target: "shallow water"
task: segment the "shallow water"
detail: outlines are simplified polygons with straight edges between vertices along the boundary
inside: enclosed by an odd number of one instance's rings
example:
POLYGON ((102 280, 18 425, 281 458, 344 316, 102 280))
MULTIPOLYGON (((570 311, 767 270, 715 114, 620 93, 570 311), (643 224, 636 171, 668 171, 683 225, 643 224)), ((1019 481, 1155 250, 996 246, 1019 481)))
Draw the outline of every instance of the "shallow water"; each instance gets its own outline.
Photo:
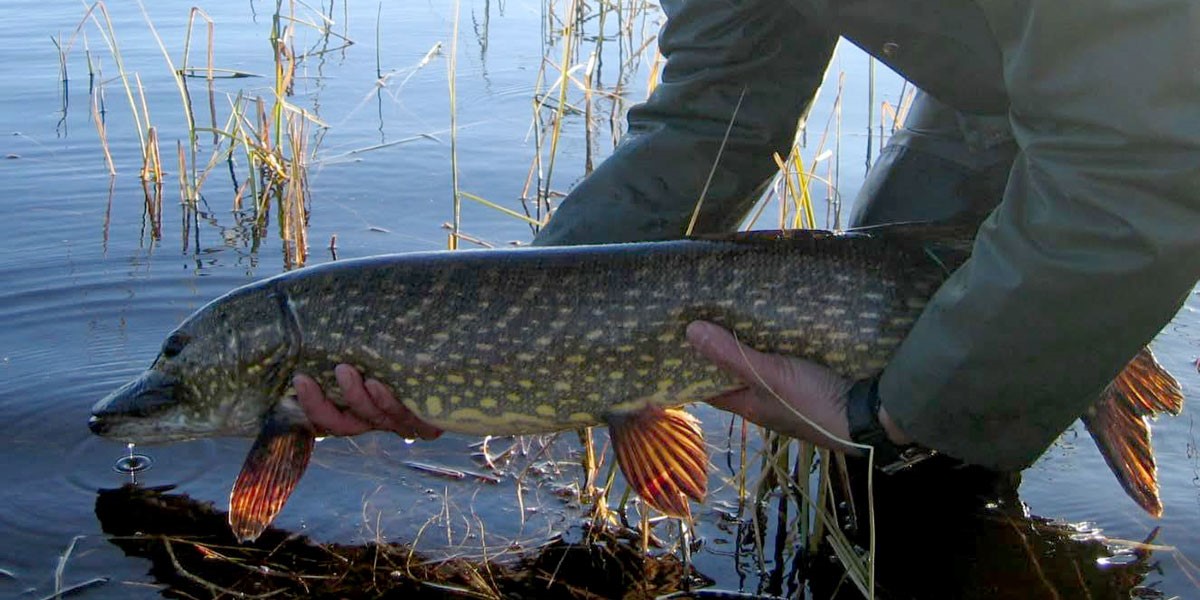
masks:
MULTIPOLYGON (((85 426, 90 405, 149 365, 165 333, 200 305, 231 288, 284 270, 283 251, 274 223, 260 241, 231 209, 236 185, 220 167, 205 185, 199 213, 186 212, 177 201, 173 168, 166 186, 161 239, 154 239, 144 210, 136 135, 111 56, 94 25, 85 26, 88 54, 102 65, 108 140, 119 174, 110 180, 93 122, 84 39, 78 38, 68 60, 66 103, 51 35, 69 39, 85 11, 75 2, 7 0, 0 9, 0 156, 0 324, 0 445, 5 483, 0 488, 0 596, 40 598, 55 591, 55 570, 67 547, 62 586, 104 576, 109 582, 83 591, 83 597, 157 596, 146 561, 127 557, 106 539, 94 512, 98 489, 117 487, 131 479, 112 468, 127 448, 92 436, 85 426)), ((327 13, 356 44, 304 60, 292 102, 314 112, 328 125, 311 171, 310 264, 332 260, 328 241, 336 234, 338 258, 445 247, 451 192, 447 63, 455 11, 452 3, 351 3, 327 13), (377 55, 385 72, 395 71, 381 90, 375 84, 377 55), (440 41, 445 51, 421 67, 422 58, 440 41)), ((578 524, 578 512, 565 489, 579 477, 573 436, 565 436, 546 457, 518 505, 516 476, 502 470, 499 483, 441 478, 405 466, 412 461, 483 472, 469 456, 474 439, 450 435, 433 442, 407 444, 390 436, 325 441, 276 525, 325 541, 359 542, 381 536, 447 554, 481 546, 479 525, 491 546, 503 540, 532 545, 578 524), (464 518, 445 528, 436 516, 451 509, 464 518)), ((545 51, 557 61, 561 46, 543 49, 545 8, 535 0, 496 2, 462 3, 457 66, 458 159, 461 187, 515 210, 535 152, 530 126, 539 64, 545 51)), ((1020 494, 1032 513, 1069 523, 1089 522, 1112 538, 1141 540, 1161 526, 1155 543, 1177 549, 1156 551, 1157 570, 1142 583, 1171 596, 1196 595, 1194 560, 1200 560, 1200 470, 1191 408, 1155 424, 1155 438, 1166 517, 1154 522, 1126 498, 1081 428, 1073 428, 1024 478, 1020 494)), ((723 589, 757 590, 763 581, 783 592, 791 565, 785 554, 767 556, 760 570, 725 513, 737 500, 727 484, 726 416, 699 408, 714 448, 714 496, 698 514, 703 545, 694 558, 696 568, 723 589)), ((135 476, 140 485, 172 485, 197 500, 223 506, 250 441, 222 439, 138 449, 154 458, 153 468, 135 476)), ((177 90, 139 10, 114 3, 110 8, 127 69, 140 73, 169 166, 175 161, 174 140, 187 138, 177 90)), ((216 22, 216 65, 270 75, 272 54, 267 40, 273 3, 229 2, 204 7, 216 22)), ((866 119, 866 59, 844 46, 812 121, 824 125, 838 72, 847 72, 839 183, 844 197, 852 197, 863 172, 866 119)), ((1195 296, 1155 343, 1159 358, 1190 391, 1200 383, 1194 365, 1200 334, 1195 296)), ((497 243, 530 239, 529 227, 490 208, 464 205, 463 231, 497 243)), ((552 186, 563 191, 584 172, 585 140, 578 116, 565 125, 552 186)), ((1013 597, 1039 596, 1046 590, 1020 587, 1035 568, 1020 552, 981 558, 983 572, 1011 578, 1013 597)), ((148 11, 175 62, 181 54, 187 10, 172 3, 155 3, 148 11)), ((913 576, 953 580, 958 548, 931 549, 914 540, 913 576)), ((607 83, 625 77, 627 98, 644 98, 650 55, 624 69, 618 44, 607 45, 607 83)), ((269 78, 218 79, 218 107, 239 90, 268 95, 269 78)), ((301 26, 295 46, 303 49, 338 46, 301 26)), ((880 98, 896 104, 902 86, 895 76, 880 74, 880 98)), ((640 38, 654 35, 658 14, 651 12, 634 25, 640 38)), ((194 98, 203 96, 203 80, 189 81, 194 98)), ((981 526, 976 532, 985 547, 993 534, 981 526)), ((934 539, 943 524, 931 519, 926 526, 934 539)))

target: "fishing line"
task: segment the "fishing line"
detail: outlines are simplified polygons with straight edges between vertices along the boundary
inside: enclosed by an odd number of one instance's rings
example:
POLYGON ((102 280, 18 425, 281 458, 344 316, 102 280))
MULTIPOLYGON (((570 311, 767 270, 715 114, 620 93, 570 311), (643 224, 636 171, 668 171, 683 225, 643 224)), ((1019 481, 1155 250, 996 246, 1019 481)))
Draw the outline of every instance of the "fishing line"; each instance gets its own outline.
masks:
MULTIPOLYGON (((875 557, 876 541, 875 537, 873 476, 874 472, 874 447, 841 438, 833 434, 796 409, 770 386, 754 366, 745 351, 745 347, 739 340, 735 331, 729 330, 746 365, 757 380, 761 389, 765 389, 783 407, 821 434, 839 443, 867 451, 868 471, 867 475, 869 538, 869 549, 870 561, 868 586, 870 590, 864 590, 870 599, 874 599, 875 581, 875 557)), ((819 511, 822 507, 816 507, 819 511)))
POLYGON ((699 216, 701 208, 703 204, 730 135, 746 93, 747 87, 743 86, 720 145, 716 156, 696 204, 685 234, 687 236, 691 236, 699 216))

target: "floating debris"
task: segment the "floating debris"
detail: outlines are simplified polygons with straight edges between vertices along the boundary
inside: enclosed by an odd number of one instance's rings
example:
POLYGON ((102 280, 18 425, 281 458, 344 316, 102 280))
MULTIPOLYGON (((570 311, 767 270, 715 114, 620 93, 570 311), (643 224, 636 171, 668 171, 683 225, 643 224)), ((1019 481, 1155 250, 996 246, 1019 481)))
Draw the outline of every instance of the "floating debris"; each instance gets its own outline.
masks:
POLYGON ((403 464, 413 469, 438 476, 459 480, 465 479, 468 476, 487 483, 498 484, 501 478, 492 475, 478 472, 459 470, 446 467, 413 461, 407 461, 403 464))
POLYGON ((438 476, 453 479, 460 480, 465 478, 465 473, 461 471, 453 469, 425 463, 421 463, 413 461, 407 461, 403 464, 413 469, 438 476))

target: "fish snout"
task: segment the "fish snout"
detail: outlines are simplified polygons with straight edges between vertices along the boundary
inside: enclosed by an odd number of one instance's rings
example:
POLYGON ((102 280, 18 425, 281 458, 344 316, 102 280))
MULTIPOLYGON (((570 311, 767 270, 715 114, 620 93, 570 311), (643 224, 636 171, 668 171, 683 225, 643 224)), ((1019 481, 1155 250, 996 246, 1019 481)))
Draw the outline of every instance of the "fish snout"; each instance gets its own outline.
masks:
POLYGON ((160 412, 177 404, 175 395, 176 379, 157 370, 149 370, 136 379, 126 384, 95 404, 92 409, 88 425, 92 432, 98 435, 108 435, 119 422, 149 418, 160 412))
POLYGON ((91 416, 88 421, 88 426, 93 434, 103 436, 109 429, 109 421, 104 420, 102 417, 95 416, 91 416))

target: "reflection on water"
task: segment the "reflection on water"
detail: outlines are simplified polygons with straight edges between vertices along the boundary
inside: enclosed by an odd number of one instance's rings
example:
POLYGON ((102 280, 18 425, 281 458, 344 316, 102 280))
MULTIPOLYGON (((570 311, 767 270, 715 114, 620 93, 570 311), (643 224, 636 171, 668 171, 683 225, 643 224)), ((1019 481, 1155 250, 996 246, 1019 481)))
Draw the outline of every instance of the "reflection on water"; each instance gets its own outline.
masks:
MULTIPOLYGON (((1141 598, 1141 588, 1160 557, 1153 556, 1153 543, 1157 531, 1151 531, 1144 542, 1111 542, 1096 525, 1057 522, 1031 515, 1017 494, 1018 475, 993 473, 944 461, 890 477, 875 478, 878 581, 884 598, 1046 598, 1141 598)), ((866 486, 857 479, 854 495, 860 506, 866 501, 866 486)), ((1145 598, 1157 597, 1149 589, 1145 598)))
POLYGON ((125 487, 99 491, 94 512, 110 541, 128 556, 150 559, 150 575, 173 594, 185 597, 205 597, 214 595, 271 594, 286 597, 327 598, 373 596, 415 597, 550 598, 577 597, 652 597, 688 586, 708 585, 713 582, 681 564, 673 555, 657 556, 647 560, 635 544, 603 532, 588 543, 569 543, 559 536, 539 540, 534 546, 482 547, 449 559, 430 557, 410 546, 377 540, 362 545, 318 544, 307 537, 270 527, 254 544, 238 545, 225 526, 226 514, 184 495, 164 493, 163 489, 125 487))
MULTIPOLYGON (((193 598, 214 594, 276 594, 286 597, 330 597, 402 593, 406 597, 443 597, 447 592, 476 597, 558 598, 563 597, 652 598, 671 593, 671 598, 793 598, 806 589, 817 598, 859 598, 826 549, 788 564, 775 564, 751 592, 720 589, 721 580, 696 565, 681 562, 679 552, 657 548, 644 556, 635 536, 622 538, 604 530, 591 534, 576 525, 530 544, 488 545, 484 539, 449 556, 429 556, 410 545, 391 543, 381 537, 360 545, 317 543, 308 537, 271 527, 255 543, 238 545, 226 526, 226 513, 165 488, 124 487, 99 491, 94 511, 109 541, 127 555, 151 560, 150 576, 174 595, 193 598)), ((881 496, 889 505, 877 515, 878 534, 887 542, 880 546, 879 597, 891 599, 924 598, 1074 598, 1115 599, 1161 597, 1142 584, 1153 569, 1154 532, 1142 543, 1113 548, 1095 531, 1030 517, 1021 512, 1019 503, 982 506, 965 500, 965 494, 951 494, 953 501, 930 494, 927 481, 909 481, 881 496)), ((954 481, 969 487, 962 476, 954 481)))
MULTIPOLYGON (((118 67, 91 25, 68 59, 64 85, 50 35, 65 42, 84 14, 78 2, 7 0, 0 4, 0 156, 0 376, 0 597, 40 597, 70 589, 82 597, 159 597, 161 585, 179 585, 201 598, 214 595, 167 559, 162 535, 177 536, 175 560, 209 557, 184 570, 233 586, 205 569, 231 565, 216 555, 266 561, 258 550, 223 544, 223 508, 250 440, 214 440, 137 448, 154 466, 135 475, 142 491, 121 488, 131 477, 112 468, 130 449, 92 436, 85 427, 90 405, 149 365, 163 335, 199 306, 234 287, 284 270, 286 252, 276 211, 263 218, 243 188, 251 178, 243 155, 216 161, 197 194, 179 190, 176 139, 184 142, 186 164, 193 165, 178 89, 136 4, 110 3, 125 68, 139 75, 168 172, 156 200, 146 204, 137 129, 116 78, 118 67), (101 121, 118 175, 110 178, 96 123, 101 121)), ((534 585, 566 594, 594 577, 610 585, 601 596, 642 584, 642 592, 680 590, 686 583, 759 594, 855 594, 826 553, 807 554, 790 532, 796 512, 780 512, 780 495, 753 511, 740 506, 734 488, 738 463, 724 415, 701 409, 716 466, 710 500, 697 508, 698 546, 683 566, 673 525, 656 523, 654 559, 643 563, 627 552, 637 541, 582 545, 578 442, 564 435, 543 454, 537 440, 512 450, 528 467, 482 465, 471 457, 475 440, 453 436, 409 445, 382 434, 320 443, 307 475, 276 523, 289 551, 270 557, 273 565, 291 556, 284 575, 235 567, 250 586, 293 585, 300 560, 329 560, 326 542, 367 557, 374 539, 405 544, 468 589, 493 589, 477 580, 482 547, 531 596, 534 585), (451 479, 412 466, 425 465, 488 477, 451 479), (442 559, 456 554, 474 560, 448 567, 442 559)), ((1183 416, 1155 424, 1166 517, 1154 523, 1127 500, 1088 441, 1077 445, 1071 432, 1024 476, 1021 493, 1033 512, 1069 522, 1090 522, 1111 538, 1154 541, 1112 548, 1092 531, 1029 517, 1015 500, 990 508, 949 501, 962 496, 945 480, 925 482, 880 504, 880 585, 894 597, 1012 593, 1010 597, 1076 597, 1086 588, 1093 598, 1116 597, 1141 585, 1186 597, 1196 591, 1200 494, 1195 435, 1188 406, 1183 416)), ((307 215, 310 264, 341 258, 446 246, 443 224, 452 219, 447 57, 454 13, 452 3, 362 2, 319 3, 306 18, 334 24, 326 34, 300 27, 293 45, 301 56, 289 99, 330 126, 312 130, 307 215)), ((461 188, 517 212, 537 217, 612 146, 624 107, 645 95, 658 12, 588 8, 569 18, 565 2, 472 0, 462 4, 457 69, 458 170, 461 188), (561 31, 572 21, 588 33, 564 49, 561 31), (567 105, 559 105, 561 59, 568 55, 567 105), (562 125, 555 155, 549 153, 557 119, 562 125)), ((215 23, 214 64, 249 77, 188 78, 203 145, 218 144, 233 98, 273 95, 272 4, 233 2, 203 6, 215 23)), ((1190 391, 1200 385, 1193 363, 1200 340, 1195 297, 1155 345, 1160 358, 1190 391)), ((813 114, 826 115, 840 95, 846 131, 867 131, 866 63, 859 54, 843 50, 831 76, 847 70, 844 94, 824 94, 813 114)), ((469 201, 462 206, 462 233, 496 244, 530 238, 527 222, 469 201)), ((188 12, 174 3, 148 3, 147 10, 174 61, 181 57, 188 12)), ((843 198, 861 181, 863 155, 837 156, 843 198)), ((343 572, 365 586, 392 585, 394 567, 343 572)), ((202 29, 196 27, 189 65, 203 65, 202 29)), ((877 83, 895 106, 900 85, 895 77, 877 83)), ((863 148, 866 139, 847 134, 841 146, 863 148)), ((329 580, 300 580, 314 590, 329 580)))

